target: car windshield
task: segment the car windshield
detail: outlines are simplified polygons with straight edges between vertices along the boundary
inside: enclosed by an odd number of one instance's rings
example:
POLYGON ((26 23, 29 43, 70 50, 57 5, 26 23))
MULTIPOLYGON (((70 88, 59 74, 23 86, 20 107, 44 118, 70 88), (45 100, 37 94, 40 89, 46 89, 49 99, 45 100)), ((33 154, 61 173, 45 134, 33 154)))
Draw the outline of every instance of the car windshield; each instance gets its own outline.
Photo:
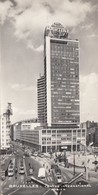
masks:
POLYGON ((61 179, 61 177, 59 176, 56 178, 61 179))
POLYGON ((13 170, 9 170, 9 172, 13 172, 13 170))
POLYGON ((24 167, 19 168, 22 170, 24 170, 24 167))

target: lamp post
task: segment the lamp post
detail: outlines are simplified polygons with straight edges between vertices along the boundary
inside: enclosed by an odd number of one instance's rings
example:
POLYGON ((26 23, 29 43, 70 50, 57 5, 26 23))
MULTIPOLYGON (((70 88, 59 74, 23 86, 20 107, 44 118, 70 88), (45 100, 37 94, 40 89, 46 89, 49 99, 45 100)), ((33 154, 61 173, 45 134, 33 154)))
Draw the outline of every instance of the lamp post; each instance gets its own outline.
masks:
POLYGON ((75 151, 73 154, 73 158, 74 170, 74 177, 75 175, 75 151))
POLYGON ((87 148, 86 143, 82 142, 79 143, 84 147, 85 155, 86 159, 85 157, 85 162, 86 174, 86 180, 88 180, 88 173, 87 160, 87 148))
POLYGON ((86 169, 86 180, 88 180, 88 173, 87 160, 87 149, 85 145, 85 149, 86 161, 86 167, 85 165, 86 169))

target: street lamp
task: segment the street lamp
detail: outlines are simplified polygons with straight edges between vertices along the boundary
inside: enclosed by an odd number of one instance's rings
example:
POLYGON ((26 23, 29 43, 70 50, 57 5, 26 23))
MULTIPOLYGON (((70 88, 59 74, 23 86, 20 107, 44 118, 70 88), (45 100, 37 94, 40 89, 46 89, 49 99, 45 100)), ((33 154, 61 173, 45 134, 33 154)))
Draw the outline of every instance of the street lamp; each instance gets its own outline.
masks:
POLYGON ((73 154, 73 158, 74 170, 74 177, 75 175, 75 150, 73 154))
POLYGON ((81 141, 80 143, 83 147, 84 145, 85 153, 85 158, 86 156, 85 162, 86 174, 86 180, 88 180, 88 173, 87 160, 87 148, 86 143, 81 141))

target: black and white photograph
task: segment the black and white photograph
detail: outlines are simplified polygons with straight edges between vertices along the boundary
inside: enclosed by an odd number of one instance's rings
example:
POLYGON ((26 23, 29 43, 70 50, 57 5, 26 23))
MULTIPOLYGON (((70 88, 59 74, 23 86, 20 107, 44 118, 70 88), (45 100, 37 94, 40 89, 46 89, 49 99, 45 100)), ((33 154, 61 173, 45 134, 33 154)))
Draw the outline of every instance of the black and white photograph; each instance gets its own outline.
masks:
POLYGON ((0 97, 1 101, 0 106, 0 193, 2 195, 98 195, 98 0, 0 0, 0 84, 1 90, 0 97))

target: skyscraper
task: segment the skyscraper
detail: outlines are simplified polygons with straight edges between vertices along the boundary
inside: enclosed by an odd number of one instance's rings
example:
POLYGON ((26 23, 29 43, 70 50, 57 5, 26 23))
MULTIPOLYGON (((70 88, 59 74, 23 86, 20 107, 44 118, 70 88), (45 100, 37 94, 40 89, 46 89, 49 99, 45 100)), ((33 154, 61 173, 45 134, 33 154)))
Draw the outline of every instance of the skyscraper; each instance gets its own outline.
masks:
POLYGON ((59 151, 63 151, 61 150, 65 148, 71 151, 76 150, 76 151, 80 149, 80 143, 83 142, 86 144, 86 131, 84 128, 80 128, 80 112, 79 89, 79 41, 76 39, 69 39, 67 30, 59 23, 55 23, 49 27, 46 27, 44 35, 44 76, 39 79, 37 83, 38 93, 38 117, 40 122, 45 124, 39 128, 39 137, 40 139, 39 144, 42 152, 59 151))
POLYGON ((39 122, 44 123, 45 123, 45 80, 44 76, 40 76, 40 77, 37 81, 37 92, 38 106, 38 118, 39 122))
POLYGON ((79 95, 79 41, 77 40, 73 40, 68 38, 68 33, 63 26, 59 23, 55 23, 49 27, 46 27, 44 37, 44 65, 45 87, 45 102, 44 106, 45 116, 44 114, 45 120, 44 118, 45 124, 46 122, 48 126, 54 125, 75 124, 79 124, 80 120, 80 116, 79 95))

